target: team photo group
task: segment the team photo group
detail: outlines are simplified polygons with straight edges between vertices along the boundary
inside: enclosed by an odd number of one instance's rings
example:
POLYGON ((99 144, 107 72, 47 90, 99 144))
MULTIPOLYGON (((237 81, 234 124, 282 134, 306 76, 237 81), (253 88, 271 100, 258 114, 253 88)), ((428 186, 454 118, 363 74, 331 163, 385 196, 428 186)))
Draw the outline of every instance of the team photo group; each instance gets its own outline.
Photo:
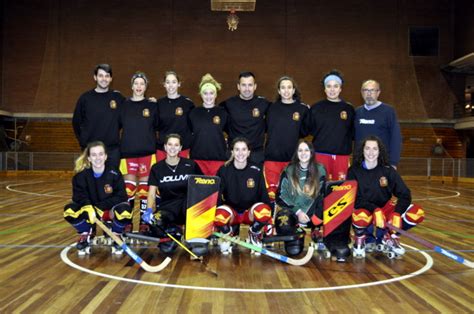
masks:
POLYGON ((210 73, 205 74, 196 89, 201 99, 194 101, 180 94, 181 79, 175 71, 165 72, 161 83, 167 95, 158 99, 145 95, 150 83, 145 73, 137 72, 130 78, 131 94, 125 96, 111 88, 113 73, 110 64, 100 64, 92 71, 96 86, 79 97, 73 115, 73 129, 83 152, 76 161, 72 183, 72 201, 64 207, 64 217, 78 233, 77 251, 79 255, 90 254, 98 224, 105 225, 117 240, 111 246, 113 255, 121 255, 128 247, 121 242, 133 233, 156 239, 161 252, 170 256, 180 247, 199 257, 208 254, 208 242, 218 235, 217 251, 227 256, 242 236, 253 254, 263 254, 268 243, 281 240, 284 244, 284 255, 292 258, 303 252, 306 238, 310 239, 310 246, 339 262, 346 262, 349 256, 365 258, 367 253, 383 254, 390 258, 400 258, 406 251, 400 243, 400 235, 423 221, 425 212, 419 205, 412 203, 411 192, 397 171, 402 141, 399 123, 394 108, 380 100, 381 84, 371 78, 361 83, 361 106, 354 106, 343 99, 344 77, 338 70, 331 70, 320 79, 325 98, 309 106, 302 102, 296 81, 291 76, 282 76, 276 82, 274 99, 257 96, 257 77, 251 72, 241 72, 236 78, 237 95, 217 102, 222 86, 210 73), (217 183, 214 200, 199 203, 201 214, 213 209, 205 227, 211 229, 211 236, 196 245, 188 240, 190 196, 201 192, 188 181, 196 176, 217 183), (139 225, 133 225, 135 206, 139 211, 139 225), (240 225, 248 225, 248 234, 241 235, 240 225))

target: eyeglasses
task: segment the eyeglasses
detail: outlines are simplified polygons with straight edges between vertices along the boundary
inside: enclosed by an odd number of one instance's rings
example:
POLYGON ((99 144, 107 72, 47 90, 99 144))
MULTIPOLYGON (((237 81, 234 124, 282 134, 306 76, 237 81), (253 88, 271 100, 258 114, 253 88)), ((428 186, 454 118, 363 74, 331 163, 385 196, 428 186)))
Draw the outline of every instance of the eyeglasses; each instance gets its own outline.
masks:
POLYGON ((362 89, 362 92, 367 93, 375 93, 379 91, 379 89, 362 89))

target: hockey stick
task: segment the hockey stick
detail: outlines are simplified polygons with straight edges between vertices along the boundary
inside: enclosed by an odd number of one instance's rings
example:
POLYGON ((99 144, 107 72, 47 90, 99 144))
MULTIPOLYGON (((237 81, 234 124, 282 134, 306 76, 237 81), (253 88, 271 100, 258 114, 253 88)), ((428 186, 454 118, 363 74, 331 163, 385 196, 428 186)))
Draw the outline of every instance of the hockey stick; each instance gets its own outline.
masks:
POLYGON ((96 218, 96 224, 108 235, 142 268, 148 272, 159 272, 165 268, 171 261, 171 258, 167 257, 165 259, 161 264, 155 266, 151 266, 142 259, 124 243, 124 241, 110 230, 103 222, 96 218))
POLYGON ((219 232, 214 232, 213 234, 218 237, 258 252, 283 262, 296 266, 300 266, 305 264, 310 261, 312 257, 314 252, 314 248, 310 246, 308 249, 307 253, 303 258, 299 259, 294 259, 265 249, 243 241, 236 237, 232 237, 227 235, 225 235, 219 232))
POLYGON ((202 257, 203 256, 199 257, 190 250, 182 243, 177 239, 169 233, 162 227, 156 224, 149 225, 153 228, 157 228, 164 233, 171 239, 175 242, 187 252, 196 260, 200 262, 202 266, 204 266, 207 271, 211 273, 217 277, 218 276, 217 272, 209 268, 209 267, 202 257))
POLYGON ((387 223, 388 228, 397 232, 404 236, 405 236, 429 248, 434 250, 434 251, 446 256, 468 267, 473 268, 474 268, 474 262, 465 259, 445 249, 435 245, 432 243, 419 237, 399 228, 396 227, 389 223, 387 223))
POLYGON ((125 236, 129 238, 134 239, 151 242, 161 243, 173 241, 169 238, 157 238, 141 234, 132 232, 128 232, 124 234, 126 235, 125 236))

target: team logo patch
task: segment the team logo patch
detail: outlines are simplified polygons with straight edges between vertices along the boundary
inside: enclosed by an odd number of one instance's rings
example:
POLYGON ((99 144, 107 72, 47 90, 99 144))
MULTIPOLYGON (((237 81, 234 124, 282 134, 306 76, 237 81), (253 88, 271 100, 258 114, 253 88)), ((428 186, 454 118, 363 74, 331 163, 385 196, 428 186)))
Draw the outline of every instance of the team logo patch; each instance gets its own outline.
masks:
POLYGON ((260 116, 260 112, 258 108, 253 108, 252 112, 252 116, 255 118, 258 118, 260 116))
POLYGON ((140 164, 139 167, 139 172, 141 173, 145 173, 147 169, 145 165, 144 164, 140 164))
POLYGON ((221 121, 219 116, 214 116, 212 120, 214 124, 219 125, 221 121))
POLYGON ((289 217, 287 216, 279 216, 278 219, 278 225, 280 226, 284 226, 288 225, 288 223, 289 217))
POLYGON ((104 190, 106 194, 111 194, 113 191, 113 189, 111 185, 107 184, 105 185, 104 186, 104 190))
POLYGON ((347 112, 346 111, 342 111, 340 114, 340 118, 343 120, 347 120, 347 112))
POLYGON ((183 114, 183 109, 181 107, 177 107, 175 111, 175 115, 178 116, 182 116, 183 114))
POLYGON ((294 112, 292 118, 294 121, 298 121, 300 120, 300 116, 299 112, 294 112))
POLYGON ((388 185, 388 181, 386 177, 382 176, 379 180, 379 183, 381 187, 387 187, 388 185))
POLYGON ((115 100, 111 100, 109 104, 111 109, 115 109, 117 108, 117 104, 115 100))
POLYGON ((142 114, 144 115, 142 116, 146 118, 150 117, 150 112, 148 108, 144 108, 142 114))
POLYGON ((255 181, 251 178, 250 177, 247 181, 247 187, 250 188, 254 188, 255 186, 255 181))

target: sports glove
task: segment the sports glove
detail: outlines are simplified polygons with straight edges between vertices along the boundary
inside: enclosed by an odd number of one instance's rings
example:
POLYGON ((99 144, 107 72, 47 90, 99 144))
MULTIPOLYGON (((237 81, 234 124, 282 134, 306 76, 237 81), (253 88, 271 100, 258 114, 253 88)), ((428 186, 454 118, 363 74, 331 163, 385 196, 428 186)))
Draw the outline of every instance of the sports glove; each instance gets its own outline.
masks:
POLYGON ((145 223, 150 224, 154 221, 153 212, 152 208, 147 208, 144 212, 142 216, 142 219, 145 223))

